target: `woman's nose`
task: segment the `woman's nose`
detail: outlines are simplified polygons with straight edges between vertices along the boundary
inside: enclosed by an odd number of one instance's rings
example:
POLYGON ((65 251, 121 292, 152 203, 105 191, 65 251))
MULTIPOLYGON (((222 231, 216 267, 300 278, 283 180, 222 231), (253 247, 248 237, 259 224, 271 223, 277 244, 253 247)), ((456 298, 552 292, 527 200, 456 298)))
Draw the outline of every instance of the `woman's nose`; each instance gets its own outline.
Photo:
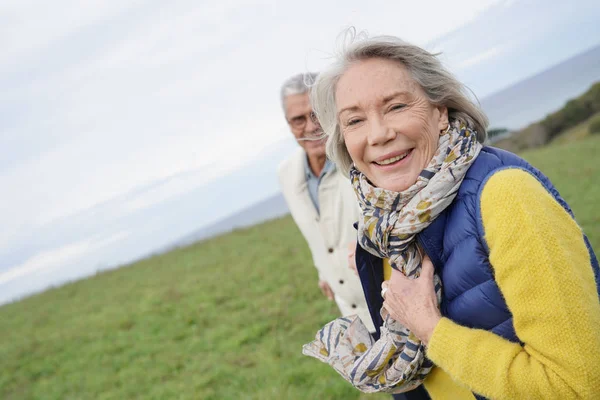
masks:
POLYGON ((377 145, 385 144, 389 141, 394 139, 396 135, 394 130, 381 121, 375 120, 370 125, 368 135, 368 144, 372 146, 377 145))

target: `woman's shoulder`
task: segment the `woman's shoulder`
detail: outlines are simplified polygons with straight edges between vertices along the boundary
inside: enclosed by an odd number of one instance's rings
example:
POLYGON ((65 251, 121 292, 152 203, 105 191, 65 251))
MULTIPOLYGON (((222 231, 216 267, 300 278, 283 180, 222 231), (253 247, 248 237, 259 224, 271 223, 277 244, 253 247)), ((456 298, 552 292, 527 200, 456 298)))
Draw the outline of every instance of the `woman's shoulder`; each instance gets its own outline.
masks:
POLYGON ((552 225, 552 230, 558 227, 561 229, 581 233, 569 207, 552 186, 548 186, 530 171, 522 168, 515 167, 501 169, 493 173, 484 183, 482 188, 477 211, 479 224, 480 234, 486 238, 486 243, 489 247, 491 238, 501 236, 525 235, 528 230, 534 231, 538 225, 543 226, 552 225), (552 219, 546 220, 548 215, 552 215, 552 219))
POLYGON ((480 208, 486 203, 493 203, 500 206, 507 196, 513 198, 513 202, 525 201, 523 193, 533 194, 535 199, 540 199, 544 197, 551 203, 558 203, 568 214, 572 214, 571 209, 547 176, 539 170, 520 157, 507 151, 491 147, 484 147, 478 158, 481 164, 475 166, 473 173, 476 188, 477 200, 476 205, 480 208))
POLYGON ((522 158, 514 154, 504 150, 492 147, 484 146, 478 157, 469 170, 461 187, 461 191, 463 196, 467 194, 474 195, 479 201, 485 187, 489 193, 489 181, 493 178, 496 183, 500 182, 511 182, 512 184, 527 185, 531 184, 536 180, 539 184, 539 190, 544 189, 554 196, 561 204, 565 205, 550 180, 540 171, 522 158))
POLYGON ((471 167, 460 188, 455 211, 461 216, 459 220, 472 222, 474 230, 482 239, 488 230, 484 225, 483 214, 490 210, 495 214, 511 215, 515 213, 516 207, 553 207, 558 206, 569 214, 573 215, 570 207, 545 175, 522 158, 507 151, 491 147, 484 147, 471 167), (531 204, 532 200, 537 204, 531 204))
POLYGON ((506 168, 517 167, 529 170, 535 170, 535 168, 522 158, 510 152, 497 148, 486 146, 484 146, 480 152, 476 160, 469 170, 465 179, 468 180, 473 180, 482 183, 491 175, 496 171, 506 168))
POLYGON ((548 196, 553 197, 551 192, 542 181, 529 170, 519 167, 504 167, 493 172, 486 178, 481 187, 479 199, 482 206, 488 203, 498 203, 497 205, 506 204, 507 200, 513 203, 539 198, 538 196, 548 196))

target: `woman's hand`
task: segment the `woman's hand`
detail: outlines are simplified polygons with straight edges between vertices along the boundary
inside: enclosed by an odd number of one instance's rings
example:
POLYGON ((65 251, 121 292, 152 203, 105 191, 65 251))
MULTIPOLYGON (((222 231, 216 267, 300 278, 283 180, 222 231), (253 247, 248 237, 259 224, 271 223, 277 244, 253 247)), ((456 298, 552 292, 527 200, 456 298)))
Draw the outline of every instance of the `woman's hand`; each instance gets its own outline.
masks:
POLYGON ((423 260, 421 273, 419 278, 415 279, 409 279, 400 272, 393 268, 390 280, 383 283, 381 287, 389 289, 385 292, 384 301, 384 306, 394 319, 401 323, 406 327, 426 345, 428 344, 435 327, 441 318, 433 283, 434 267, 430 259, 426 255, 423 260))

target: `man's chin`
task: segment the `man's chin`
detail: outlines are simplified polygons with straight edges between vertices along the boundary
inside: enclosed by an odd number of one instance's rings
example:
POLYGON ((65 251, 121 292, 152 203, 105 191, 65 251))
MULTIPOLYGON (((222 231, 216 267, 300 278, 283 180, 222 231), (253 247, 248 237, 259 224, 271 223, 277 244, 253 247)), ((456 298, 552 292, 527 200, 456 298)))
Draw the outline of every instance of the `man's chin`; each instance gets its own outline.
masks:
POLYGON ((307 145, 304 149, 308 156, 311 157, 322 157, 326 155, 326 150, 324 146, 320 147, 311 148, 307 145))

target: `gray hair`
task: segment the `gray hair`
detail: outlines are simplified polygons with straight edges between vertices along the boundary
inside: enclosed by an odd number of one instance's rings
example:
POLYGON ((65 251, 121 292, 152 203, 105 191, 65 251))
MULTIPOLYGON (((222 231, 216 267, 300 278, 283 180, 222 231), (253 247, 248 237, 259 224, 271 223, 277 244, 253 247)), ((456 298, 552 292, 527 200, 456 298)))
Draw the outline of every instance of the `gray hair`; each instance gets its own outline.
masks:
POLYGON ((306 73, 301 73, 293 76, 285 81, 281 88, 280 93, 280 98, 282 106, 285 112, 285 99, 287 96, 301 94, 309 92, 310 88, 315 82, 317 77, 317 73, 308 72, 306 73))
POLYGON ((447 107, 449 119, 454 119, 466 124, 477 132, 478 141, 485 142, 488 118, 479 106, 472 101, 467 88, 447 70, 436 56, 419 47, 392 36, 381 36, 369 38, 362 34, 357 36, 353 28, 345 33, 345 42, 333 65, 321 73, 311 89, 311 104, 328 139, 327 144, 327 156, 334 161, 341 170, 347 173, 352 165, 352 160, 348 152, 339 127, 335 95, 337 83, 349 66, 359 61, 374 58, 379 58, 397 61, 407 69, 416 83, 420 85, 432 105, 447 107))

